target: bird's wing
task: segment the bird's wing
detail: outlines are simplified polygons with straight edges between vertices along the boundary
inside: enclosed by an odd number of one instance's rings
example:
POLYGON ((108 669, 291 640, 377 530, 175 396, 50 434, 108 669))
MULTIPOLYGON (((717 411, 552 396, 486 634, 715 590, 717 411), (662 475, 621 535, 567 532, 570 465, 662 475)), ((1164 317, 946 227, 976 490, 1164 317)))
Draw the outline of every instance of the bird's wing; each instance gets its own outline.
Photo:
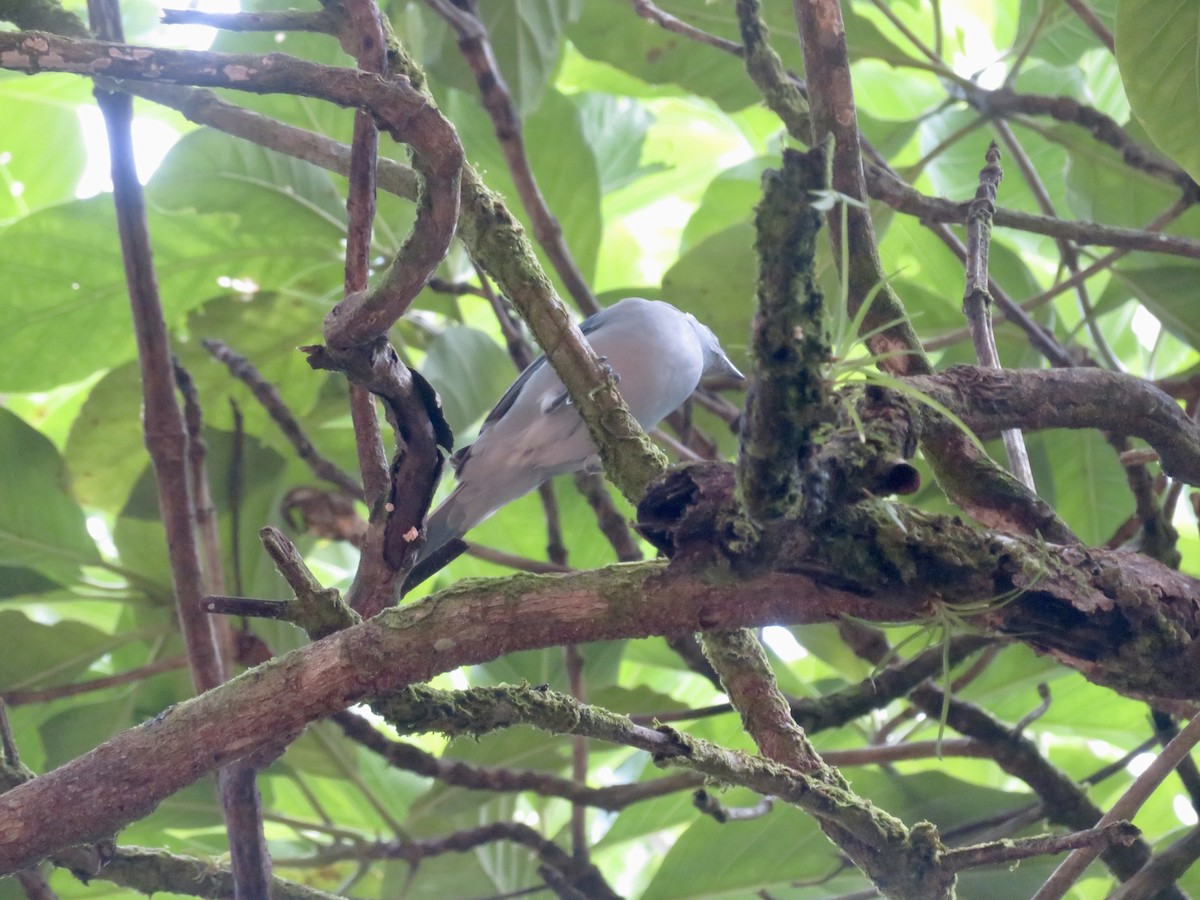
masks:
MULTIPOLYGON (((545 355, 541 355, 524 370, 523 370, 485 419, 480 432, 505 415, 513 406, 524 387, 535 374, 549 365, 545 355)), ((583 321, 579 327, 584 336, 593 333, 608 321, 613 307, 609 307, 583 321)), ((550 412, 567 402, 567 395, 565 390, 543 405, 543 412, 550 412)), ((460 453, 465 453, 470 448, 464 448, 460 453)))

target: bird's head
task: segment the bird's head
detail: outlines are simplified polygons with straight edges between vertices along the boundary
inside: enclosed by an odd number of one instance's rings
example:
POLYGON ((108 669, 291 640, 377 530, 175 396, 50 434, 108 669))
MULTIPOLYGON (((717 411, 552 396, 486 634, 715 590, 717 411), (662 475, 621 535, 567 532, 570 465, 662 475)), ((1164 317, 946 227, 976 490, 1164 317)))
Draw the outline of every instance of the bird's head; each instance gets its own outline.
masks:
POLYGON ((704 356, 703 377, 726 377, 741 380, 746 380, 744 376, 731 361, 721 346, 713 331, 690 314, 687 315, 700 341, 704 356))

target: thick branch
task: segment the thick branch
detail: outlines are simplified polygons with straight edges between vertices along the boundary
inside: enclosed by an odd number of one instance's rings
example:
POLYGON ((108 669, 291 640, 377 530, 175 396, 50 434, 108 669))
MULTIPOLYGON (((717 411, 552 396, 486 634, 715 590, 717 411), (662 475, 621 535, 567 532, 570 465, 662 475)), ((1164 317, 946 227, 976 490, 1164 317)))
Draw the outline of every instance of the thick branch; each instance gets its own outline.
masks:
POLYGON ((1143 439, 1158 453, 1165 473, 1194 485, 1200 485, 1200 424, 1190 418, 1177 402, 1150 383, 1130 375, 1091 368, 1040 370, 990 370, 958 365, 936 376, 914 376, 906 381, 961 417, 976 432, 985 435, 1016 426, 1029 431, 1050 428, 1093 428, 1143 439))
POLYGON ((757 309, 752 328, 752 381, 748 390, 738 466, 739 490, 749 516, 761 526, 795 512, 803 500, 801 475, 812 449, 812 431, 830 417, 826 372, 831 354, 823 297, 815 281, 814 254, 822 217, 812 204, 815 194, 824 188, 827 156, 823 147, 802 155, 789 150, 784 153, 782 169, 764 175, 764 196, 756 211, 756 249, 759 259, 757 309))
MULTIPOLYGON (((936 572, 934 587, 963 602, 992 598, 1021 587, 1025 593, 978 616, 977 625, 1013 634, 1054 655, 1096 681, 1121 690, 1190 698, 1200 696, 1192 655, 1200 652, 1192 637, 1200 633, 1200 583, 1135 554, 1063 548, 1060 556, 1048 556, 1042 543, 984 534, 951 519, 926 517, 897 507, 871 521, 875 530, 894 529, 887 541, 899 553, 879 599, 866 587, 829 572, 812 576, 771 572, 736 582, 668 572, 661 563, 630 564, 606 571, 560 576, 515 576, 500 583, 476 583, 382 615, 264 665, 193 700, 182 703, 49 774, 0 796, 0 872, 23 868, 60 846, 92 840, 147 813, 163 798, 221 764, 262 753, 295 735, 309 722, 379 692, 426 680, 434 674, 520 650, 599 640, 678 634, 707 629, 838 620, 842 615, 893 622, 925 615, 925 593, 914 588, 936 572), (954 541, 948 557, 924 556, 920 573, 902 566, 903 540, 926 549, 954 541), (40 812, 49 807, 62 812, 51 821, 40 812)), ((844 562, 863 571, 859 550, 844 562)), ((862 536, 849 535, 849 546, 863 545, 862 536)))
MULTIPOLYGON (((1154 231, 1114 226, 1085 221, 1073 221, 997 207, 994 217, 994 225, 1067 240, 1080 245, 1104 246, 1129 250, 1139 250, 1191 258, 1200 258, 1200 241, 1190 238, 1159 233, 1154 231)), ((959 203, 925 195, 881 167, 872 165, 866 168, 867 184, 872 198, 880 201, 899 212, 907 213, 924 221, 960 224, 966 222, 968 203, 959 203)))

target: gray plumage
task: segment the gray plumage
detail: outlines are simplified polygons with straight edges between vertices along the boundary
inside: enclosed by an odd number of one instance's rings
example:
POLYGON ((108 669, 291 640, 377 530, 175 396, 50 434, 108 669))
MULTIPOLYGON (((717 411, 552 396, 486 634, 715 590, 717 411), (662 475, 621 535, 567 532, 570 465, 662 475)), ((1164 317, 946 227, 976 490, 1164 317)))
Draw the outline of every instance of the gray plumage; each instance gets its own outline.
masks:
MULTIPOLYGON (((598 468, 599 459, 582 420, 570 402, 563 384, 543 355, 525 369, 486 418, 475 443, 454 454, 459 485, 426 519, 426 542, 417 558, 417 563, 449 541, 459 537, 506 504, 530 492, 553 476, 598 468)), ((664 302, 628 297, 584 321, 580 327, 595 352, 616 372, 620 394, 643 429, 651 429, 688 398, 706 375, 742 376, 723 351, 714 333, 692 316, 664 302)))

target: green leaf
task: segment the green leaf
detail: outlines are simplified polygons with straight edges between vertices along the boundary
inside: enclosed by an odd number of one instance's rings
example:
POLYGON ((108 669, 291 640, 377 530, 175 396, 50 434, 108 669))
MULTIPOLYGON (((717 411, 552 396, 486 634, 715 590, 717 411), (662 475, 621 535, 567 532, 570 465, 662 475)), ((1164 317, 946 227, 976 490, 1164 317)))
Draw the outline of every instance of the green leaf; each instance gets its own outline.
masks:
POLYGON ((688 221, 681 239, 681 251, 686 252, 709 236, 738 224, 752 221, 754 207, 761 198, 761 178, 766 169, 779 166, 779 157, 757 157, 720 173, 707 185, 698 207, 688 221))
MULTIPOLYGON (((286 590, 261 548, 257 529, 266 524, 284 528, 279 508, 282 492, 281 477, 284 470, 283 461, 275 451, 248 436, 243 439, 240 475, 241 489, 236 499, 241 524, 239 549, 245 591, 252 593, 257 589, 269 596, 286 596, 286 590)), ((147 581, 164 587, 172 583, 164 529, 159 514, 157 487, 153 469, 147 466, 133 487, 111 531, 122 567, 143 576, 147 581)), ((226 584, 231 587, 236 584, 233 571, 231 507, 234 501, 230 489, 233 438, 229 433, 206 430, 204 436, 211 497, 217 513, 226 584)))
MULTIPOLYGON (((528 770, 565 776, 570 768, 570 743, 529 727, 513 727, 481 736, 477 739, 463 739, 452 742, 441 754, 442 758, 476 765, 495 766, 516 770, 528 770)), ((409 813, 408 824, 420 833, 443 833, 470 826, 484 808, 496 802, 497 795, 434 781, 426 792, 414 801, 409 813)), ((506 802, 515 802, 515 794, 505 793, 500 797, 506 802)))
POLYGON ((893 221, 880 245, 880 257, 889 282, 903 300, 914 325, 924 333, 935 334, 961 327, 965 321, 960 307, 965 283, 962 264, 951 250, 930 231, 911 220, 898 218, 893 221))
POLYGON ((74 705, 47 720, 40 729, 48 766, 55 767, 89 751, 131 725, 127 700, 121 698, 98 702, 87 702, 74 705))
POLYGON ((1117 59, 1131 108, 1157 146, 1195 178, 1200 177, 1200 150, 1195 139, 1194 123, 1200 116, 1200 7, 1188 0, 1120 0, 1117 9, 1115 36, 1117 59))
MULTIPOLYGON (((406 900, 445 900, 449 898, 478 898, 509 894, 533 887, 539 887, 544 883, 538 874, 539 862, 535 853, 528 848, 510 841, 498 841, 482 845, 469 853, 441 855, 424 860, 415 874, 410 866, 403 864, 389 868, 378 897, 402 897, 406 900)), ((483 806, 475 817, 463 820, 456 830, 464 830, 484 822, 513 820, 516 814, 516 803, 510 795, 502 795, 483 806)), ((419 836, 442 837, 446 832, 417 832, 419 836)))
POLYGON ((205 129, 186 134, 168 153, 148 186, 149 198, 163 210, 176 212, 191 209, 203 213, 228 212, 237 214, 243 222, 273 223, 273 231, 306 236, 324 232, 333 241, 345 230, 345 202, 336 189, 331 174, 313 165, 245 141, 231 140, 221 132, 205 129))
POLYGON ((757 259, 753 251, 754 231, 750 223, 740 223, 711 235, 688 250, 665 274, 662 281, 662 299, 695 315, 717 334, 729 355, 739 367, 746 365, 747 324, 752 311, 757 282, 757 259))
MULTIPOLYGON (((501 683, 518 684, 525 683, 533 685, 546 684, 556 690, 567 691, 569 688, 563 652, 556 647, 543 650, 522 651, 505 655, 499 659, 470 668, 468 676, 472 684, 487 685, 501 683)), ((625 642, 608 641, 582 645, 578 648, 583 658, 584 674, 587 683, 601 685, 615 681, 625 642)))
POLYGON ((898 78, 895 68, 878 59, 868 58, 856 62, 852 68, 855 90, 855 101, 862 111, 882 121, 913 122, 945 101, 945 88, 932 73, 910 72, 903 78, 898 78))
MULTIPOLYGON (((758 96, 746 74, 741 60, 670 33, 641 19, 625 0, 589 0, 578 20, 568 27, 567 34, 576 48, 589 59, 607 63, 650 84, 675 84, 690 92, 707 97, 726 110, 739 109, 756 101, 758 96)), ((665 11, 712 32, 714 25, 728 38, 731 34, 732 19, 731 10, 698 0, 682 0, 660 5, 665 11)))
POLYGON ((1112 279, 1097 304, 1097 312, 1101 313, 1114 309, 1130 300, 1137 300, 1158 318, 1167 329, 1192 347, 1200 347, 1200 319, 1196 314, 1196 285, 1200 272, 1200 266, 1180 261, 1165 264, 1160 262, 1147 266, 1145 257, 1134 258, 1131 265, 1112 267, 1112 279))
MULTIPOLYGON (((599 208, 600 188, 596 160, 581 126, 579 109, 565 96, 555 91, 547 91, 540 106, 525 122, 525 136, 529 162, 546 204, 561 226, 564 240, 586 280, 593 276, 602 228, 599 208)), ((455 123, 469 161, 480 171, 489 186, 508 200, 510 208, 530 228, 529 221, 509 172, 505 157, 497 141, 490 117, 479 106, 476 98, 452 90, 441 102, 444 111, 455 123)), ((553 269, 538 249, 546 273, 554 277, 553 269)))
MULTIPOLYGON (((1080 17, 1063 0, 1021 0, 1016 46, 1021 46, 1032 37, 1030 55, 1056 65, 1069 66, 1076 63, 1085 52, 1101 46, 1098 38, 1080 17)), ((1118 4, 1116 0, 1090 0, 1089 8, 1111 33, 1118 4)))
MULTIPOLYGON (((836 865, 836 855, 814 820, 804 812, 782 803, 777 803, 768 815, 748 821, 723 824, 700 814, 669 850, 641 900, 696 900, 719 897, 734 892, 751 892, 786 886, 793 881, 812 879, 830 872, 836 865)), ((758 799, 748 791, 716 792, 721 803, 731 806, 753 806, 758 799)))
POLYGON ((570 97, 579 110, 581 127, 586 140, 594 153, 599 171, 601 191, 604 195, 634 182, 642 176, 665 168, 661 163, 643 167, 640 162, 647 134, 655 118, 645 106, 630 99, 599 93, 579 93, 570 97))
POLYGON ((62 621, 49 625, 33 621, 22 612, 14 610, 0 610, 0 634, 4 635, 5 652, 0 655, 0 691, 39 688, 68 683, 87 670, 92 663, 129 639, 114 636, 79 622, 62 621))
MULTIPOLYGON (((925 166, 922 180, 928 179, 934 193, 951 201, 967 202, 974 197, 979 184, 978 180, 992 136, 990 130, 980 127, 965 133, 961 131, 979 118, 977 112, 950 108, 922 119, 919 130, 921 151, 925 154, 942 145, 941 152, 925 166)), ((1043 185, 1056 209, 1066 208, 1066 196, 1060 178, 1054 176, 1066 166, 1066 156, 1062 150, 1024 127, 1014 124, 1013 129, 1035 169, 1042 177, 1043 185)), ((998 189, 998 205, 1038 214, 1042 212, 1037 200, 1009 154, 1005 152, 1002 157, 1005 176, 998 189)))
POLYGON ((1033 457, 1035 481, 1041 494, 1049 499, 1066 522, 1086 544, 1103 544, 1134 511, 1134 502, 1122 467, 1114 450, 1098 432, 1073 430, 1042 432, 1027 437, 1033 457), (1040 444, 1038 455, 1032 453, 1034 443, 1040 444))
POLYGON ((118 511, 149 460, 142 437, 131 424, 138 422, 141 408, 141 381, 137 362, 130 362, 110 371, 94 386, 72 426, 64 455, 71 474, 75 497, 87 506, 110 512, 118 511))
POLYGON ((73 198, 76 185, 85 168, 87 157, 76 106, 90 101, 90 87, 86 80, 73 75, 45 73, 34 78, 3 71, 0 75, 0 105, 5 111, 4 127, 0 134, 0 222, 21 217, 31 211, 73 198), (52 166, 39 147, 54 147, 52 166))
MULTIPOLYGON (((114 367, 134 357, 135 347, 111 198, 102 196, 55 207, 27 217, 4 231, 0 249, 0 266, 13 274, 7 290, 9 326, 0 333, 0 389, 30 391, 78 380, 101 368, 114 367), (68 345, 71 353, 47 354, 45 348, 68 345), (73 265, 64 270, 63 259, 69 257, 73 265), (87 335, 87 341, 71 340, 75 335, 87 335)), ((328 290, 342 282, 334 228, 312 229, 302 233, 272 226, 272 222, 237 221, 226 215, 156 214, 151 210, 149 222, 163 307, 169 325, 179 325, 185 312, 215 295, 283 286, 292 291, 328 290)))
POLYGON ((500 398, 517 373, 509 356, 491 337, 476 329, 463 326, 452 326, 430 342, 421 372, 438 391, 446 417, 456 435, 462 434, 485 415, 500 398))
MULTIPOLYGON (((631 841, 643 840, 648 836, 692 822, 696 815, 691 791, 683 790, 655 799, 634 804, 621 811, 599 843, 596 849, 615 848, 631 841)), ((663 773, 650 766, 643 778, 633 780, 648 781, 669 776, 670 772, 663 773)), ((630 768, 637 758, 632 758, 624 768, 630 768)))
POLYGON ((37 431, 0 406, 0 458, 21 464, 0 466, 0 529, 0 565, 30 568, 67 585, 79 576, 79 566, 99 563, 100 557, 87 531, 84 514, 71 495, 65 467, 53 445, 37 431))
POLYGON ((310 438, 326 456, 331 450, 313 426, 328 423, 334 415, 346 418, 344 399, 335 411, 320 403, 326 388, 345 398, 345 381, 339 376, 331 387, 332 376, 313 371, 297 347, 321 341, 320 317, 330 306, 289 293, 259 293, 251 303, 237 297, 223 297, 208 303, 188 317, 186 329, 192 339, 179 345, 178 354, 197 386, 208 426, 231 432, 234 423, 229 401, 238 403, 246 431, 281 451, 291 447, 243 382, 232 375, 223 364, 216 363, 200 343, 206 340, 220 341, 251 362, 263 378, 277 390, 288 409, 303 420, 311 413, 315 420, 305 423, 310 438))
POLYGON ((161 846, 171 852, 193 855, 201 854, 214 856, 227 850, 227 846, 212 848, 201 830, 214 833, 218 840, 224 839, 220 831, 223 824, 220 804, 217 796, 216 778, 202 778, 165 799, 152 814, 122 830, 122 843, 161 846))
POLYGON ((55 591, 60 585, 33 569, 21 567, 0 566, 0 599, 4 599, 29 595, 33 595, 55 591))
POLYGON ((1065 167, 1067 196, 1070 210, 1077 218, 1128 227, 1141 228, 1154 219, 1173 202, 1179 191, 1170 183, 1128 166, 1116 151, 1098 142, 1078 128, 1060 126, 1052 130, 1051 135, 1068 153, 1065 167))

